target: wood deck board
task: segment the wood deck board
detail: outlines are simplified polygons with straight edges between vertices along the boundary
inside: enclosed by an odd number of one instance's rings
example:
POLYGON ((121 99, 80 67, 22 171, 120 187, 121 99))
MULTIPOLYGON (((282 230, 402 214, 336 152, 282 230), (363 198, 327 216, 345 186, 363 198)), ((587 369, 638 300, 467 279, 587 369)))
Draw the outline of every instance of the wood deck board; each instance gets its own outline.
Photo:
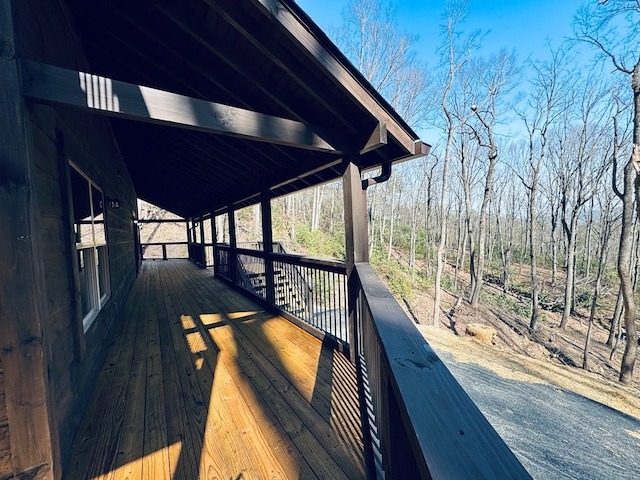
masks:
MULTIPOLYGON (((214 350, 217 356, 215 370, 215 390, 219 390, 221 396, 215 398, 222 401, 223 408, 228 412, 227 419, 234 419, 228 428, 235 430, 235 434, 246 439, 242 443, 242 453, 247 456, 245 463, 252 465, 255 472, 242 471, 243 478, 251 478, 254 474, 256 478, 290 478, 293 472, 292 468, 283 469, 273 451, 272 442, 277 440, 272 431, 271 422, 262 420, 262 428, 255 428, 255 424, 260 419, 261 407, 255 403, 255 397, 249 392, 243 396, 241 390, 246 390, 246 383, 237 374, 233 367, 234 359, 229 354, 230 347, 223 348, 208 338, 205 322, 206 315, 200 314, 194 323, 197 327, 202 343, 206 348, 202 353, 208 362, 214 350)), ((194 288, 182 292, 182 296, 189 305, 198 305, 201 312, 210 312, 210 304, 200 302, 200 298, 214 298, 218 301, 216 297, 208 295, 212 292, 201 292, 199 288, 194 288)))
MULTIPOLYGON (((256 381, 256 387, 263 395, 265 400, 277 414, 278 418, 285 419, 283 426, 290 436, 299 436, 299 440, 307 445, 306 451, 316 456, 314 465, 340 465, 339 471, 333 468, 318 472, 322 478, 357 478, 365 475, 345 452, 345 446, 330 428, 331 401, 318 394, 324 381, 317 373, 320 368, 322 353, 325 361, 332 361, 331 355, 325 353, 316 337, 304 336, 304 340, 298 340, 297 329, 291 331, 289 323, 262 311, 236 318, 228 318, 224 321, 233 328, 217 327, 210 330, 211 336, 224 335, 223 344, 228 345, 237 344, 241 352, 236 352, 236 361, 245 368, 246 375, 256 381), (298 348, 297 343, 315 344, 315 352, 298 348), (269 379, 266 388, 256 380, 260 374, 269 379), (322 457, 326 452, 331 458, 322 457), (257 366, 260 372, 253 370, 257 366), (304 408, 309 404, 313 408, 304 408), (321 412, 327 413, 324 418, 321 412), (250 356, 252 361, 246 361, 250 356)), ((233 298, 223 295, 218 300, 219 304, 227 304, 232 308, 245 307, 244 301, 233 305, 233 298)), ((215 287, 209 284, 209 291, 203 291, 195 299, 215 295, 215 287)))
MULTIPOLYGON (((127 385, 128 376, 131 371, 131 363, 134 351, 133 344, 136 336, 132 334, 130 325, 125 325, 117 335, 108 353, 95 390, 87 410, 96 412, 94 418, 83 421, 78 431, 73 446, 73 452, 70 463, 70 468, 74 470, 80 478, 90 478, 100 473, 105 456, 102 452, 113 451, 118 441, 117 433, 121 428, 127 385), (114 412, 109 418, 104 418, 103 414, 108 411, 114 412)), ((131 315, 134 307, 141 304, 142 285, 140 284, 133 292, 125 310, 125 315, 131 315)), ((140 308, 136 308, 134 315, 138 314, 140 308)))
POLYGON ((211 271, 198 269, 189 261, 145 261, 124 314, 123 320, 78 433, 64 477, 76 479, 197 478, 364 478, 364 464, 354 367, 343 355, 323 346, 321 342, 284 319, 270 314, 261 307, 212 277, 211 271))

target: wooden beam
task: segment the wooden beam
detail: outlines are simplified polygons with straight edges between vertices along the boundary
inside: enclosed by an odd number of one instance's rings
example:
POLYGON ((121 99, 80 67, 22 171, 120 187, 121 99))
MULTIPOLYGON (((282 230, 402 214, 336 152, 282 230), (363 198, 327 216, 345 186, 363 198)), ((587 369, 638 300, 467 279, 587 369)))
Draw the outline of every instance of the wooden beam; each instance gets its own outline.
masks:
POLYGON ((345 238, 347 271, 350 271, 355 263, 364 262, 368 262, 368 223, 367 210, 366 191, 362 189, 362 184, 359 168, 352 157, 346 168, 343 178, 343 189, 345 216, 345 238))
POLYGON ((60 477, 59 443, 52 388, 49 382, 48 366, 50 353, 45 334, 44 321, 46 317, 44 262, 41 247, 35 164, 30 131, 30 120, 21 95, 19 69, 16 58, 12 5, 18 1, 0 0, 0 30, 2 38, 0 52, 0 75, 2 86, 0 90, 0 144, 0 216, 3 220, 0 230, 0 337, 0 352, 4 374, 4 389, 9 432, 11 472, 0 472, 2 478, 27 478, 52 479, 60 477))
POLYGON ((265 259, 265 270, 266 290, 265 299, 269 305, 275 305, 275 286, 273 257, 269 254, 273 253, 273 238, 272 223, 271 198, 269 190, 266 190, 261 193, 261 209, 262 231, 263 249, 266 254, 265 259))
POLYGON ((374 129, 372 133, 367 141, 360 151, 360 156, 368 152, 372 151, 385 145, 387 145, 387 128, 385 123, 379 122, 374 129))
POLYGON ((69 106, 98 113, 140 121, 243 138, 251 140, 312 150, 339 153, 308 126, 298 121, 263 114, 245 109, 198 99, 140 85, 132 84, 92 74, 29 61, 21 60, 23 95, 34 102, 69 106))
MULTIPOLYGON (((348 163, 343 176, 344 213, 345 223, 345 239, 347 274, 348 302, 349 342, 355 342, 358 337, 357 327, 358 297, 359 290, 357 285, 355 265, 360 262, 368 262, 368 225, 366 191, 362 189, 360 170, 357 165, 358 155, 353 155, 348 163)), ((359 348, 352 347, 350 351, 351 360, 355 363, 359 348)))

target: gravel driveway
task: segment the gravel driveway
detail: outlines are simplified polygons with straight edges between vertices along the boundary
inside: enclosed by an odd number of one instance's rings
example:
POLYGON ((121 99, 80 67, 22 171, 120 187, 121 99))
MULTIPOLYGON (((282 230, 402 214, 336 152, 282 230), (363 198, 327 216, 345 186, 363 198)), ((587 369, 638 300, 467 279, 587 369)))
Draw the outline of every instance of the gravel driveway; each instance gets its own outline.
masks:
POLYGON ((456 363, 450 353, 438 352, 439 356, 530 473, 536 479, 640 479, 640 420, 569 391, 550 386, 505 379, 478 365, 469 363, 456 363))

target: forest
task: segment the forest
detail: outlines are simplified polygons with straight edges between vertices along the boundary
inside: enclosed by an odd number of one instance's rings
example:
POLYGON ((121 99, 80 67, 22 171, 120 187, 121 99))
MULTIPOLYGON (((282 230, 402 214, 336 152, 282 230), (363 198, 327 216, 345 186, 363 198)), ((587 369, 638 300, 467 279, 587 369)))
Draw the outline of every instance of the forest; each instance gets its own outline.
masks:
MULTIPOLYGON (((424 65, 414 49, 417 35, 399 29, 394 6, 379 0, 351 0, 343 13, 343 24, 329 32, 331 38, 412 127, 435 133, 433 138, 423 138, 432 145, 431 155, 395 166, 390 180, 368 190, 370 252, 372 263, 418 322, 451 327, 458 308, 466 308, 476 319, 483 316, 483 305, 505 311, 515 318, 509 327, 530 340, 544 343, 549 335, 567 335, 580 345, 580 358, 563 354, 573 366, 594 370, 594 360, 615 369, 620 383, 631 383, 638 344, 636 301, 640 251, 638 211, 640 156, 640 6, 636 0, 588 1, 575 14, 572 26, 574 37, 549 50, 548 59, 522 58, 507 46, 487 55, 479 51, 487 32, 466 30, 467 1, 448 1, 439 23, 437 65, 424 65)), ((274 237, 287 243, 290 249, 314 255, 344 258, 341 183, 320 186, 273 202, 274 237)), ((244 225, 256 225, 255 213, 246 212, 244 225)))

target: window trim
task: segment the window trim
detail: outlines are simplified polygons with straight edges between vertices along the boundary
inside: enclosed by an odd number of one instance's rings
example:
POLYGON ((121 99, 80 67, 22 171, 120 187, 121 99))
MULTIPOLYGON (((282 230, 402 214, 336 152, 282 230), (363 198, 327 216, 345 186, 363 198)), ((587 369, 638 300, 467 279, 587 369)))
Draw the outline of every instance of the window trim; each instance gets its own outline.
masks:
MULTIPOLYGON (((78 284, 76 293, 82 297, 82 288, 87 289, 86 293, 89 299, 89 309, 86 314, 82 316, 82 301, 80 305, 83 332, 86 333, 94 322, 100 312, 107 303, 111 296, 111 278, 109 264, 109 247, 105 195, 104 190, 98 185, 75 163, 69 159, 67 165, 71 168, 87 182, 91 231, 91 239, 89 243, 81 241, 75 238, 73 244, 74 254, 79 259, 80 252, 85 256, 82 269, 79 261, 75 263, 76 272, 74 274, 82 275, 81 270, 87 269, 87 283, 83 286, 78 284), (95 220, 93 188, 99 192, 102 198, 102 220, 104 232, 104 242, 96 242, 95 220), (99 262, 102 249, 103 253, 103 262, 99 262)), ((70 205, 71 213, 71 229, 75 228, 76 223, 73 200, 70 205)), ((71 198, 73 199, 73 185, 70 183, 71 198)))

